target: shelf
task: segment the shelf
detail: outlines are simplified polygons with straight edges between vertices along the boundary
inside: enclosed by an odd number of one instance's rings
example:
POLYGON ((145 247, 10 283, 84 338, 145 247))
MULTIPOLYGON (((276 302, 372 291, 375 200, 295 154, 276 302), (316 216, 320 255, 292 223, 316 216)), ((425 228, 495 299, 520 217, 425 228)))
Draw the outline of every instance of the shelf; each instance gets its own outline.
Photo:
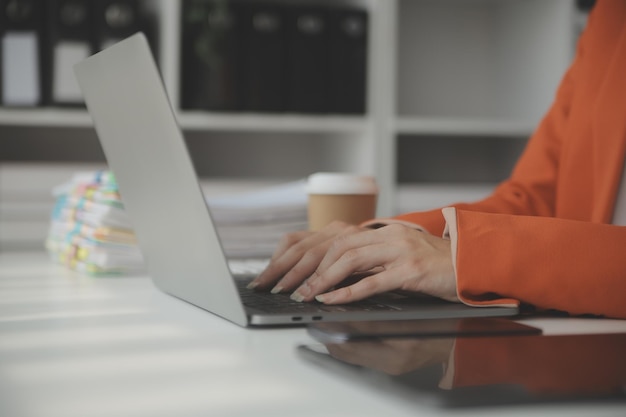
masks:
POLYGON ((38 108, 31 109, 0 109, 0 125, 30 127, 92 127, 92 121, 89 115, 84 109, 38 108))
POLYGON ((221 114, 197 112, 186 112, 179 115, 180 124, 187 130, 204 130, 208 129, 226 131, 255 131, 278 132, 321 133, 360 133, 365 131, 369 125, 365 117, 351 116, 322 115, 318 116, 298 115, 238 114, 221 114))
POLYGON ((469 138, 478 136, 499 137, 526 137, 533 133, 535 127, 532 123, 517 121, 471 118, 435 117, 398 117, 395 123, 395 133, 405 135, 443 135, 466 136, 469 138))
MULTIPOLYGON (((271 132, 326 133, 362 133, 368 128, 368 121, 362 116, 347 116, 325 115, 316 116, 298 115, 233 114, 222 114, 198 112, 183 112, 178 117, 180 124, 185 130, 207 130, 254 132, 271 132)), ((92 127, 92 121, 88 113, 82 109, 45 108, 47 109, 0 109, 0 125, 30 127, 92 127)))
MULTIPOLYGON (((572 57, 575 40, 585 24, 583 14, 576 14, 574 0, 340 0, 341 4, 362 6, 370 12, 367 66, 368 86, 367 113, 362 115, 212 112, 180 109, 180 0, 145 0, 157 17, 159 33, 159 62, 163 80, 199 175, 204 178, 255 178, 265 180, 277 178, 301 178, 313 172, 334 170, 364 172, 376 175, 381 187, 381 216, 390 215, 395 210, 396 192, 404 193, 404 184, 466 181, 494 183, 506 177, 553 99, 555 90, 572 57)), ((84 108, 0 108, 0 138, 6 160, 52 160, 58 157, 102 159, 90 116, 84 108)), ((482 195, 484 190, 463 184, 459 188, 410 191, 404 206, 417 209, 449 203, 448 198, 468 191, 467 199, 482 195)), ((335 4, 328 0, 308 0, 304 3, 335 4)))
POLYGON ((534 1, 512 0, 482 0, 478 1, 456 0, 399 0, 397 31, 398 58, 395 77, 396 113, 401 116, 452 117, 511 119, 538 122, 553 100, 555 88, 572 59, 573 17, 573 0, 534 1))

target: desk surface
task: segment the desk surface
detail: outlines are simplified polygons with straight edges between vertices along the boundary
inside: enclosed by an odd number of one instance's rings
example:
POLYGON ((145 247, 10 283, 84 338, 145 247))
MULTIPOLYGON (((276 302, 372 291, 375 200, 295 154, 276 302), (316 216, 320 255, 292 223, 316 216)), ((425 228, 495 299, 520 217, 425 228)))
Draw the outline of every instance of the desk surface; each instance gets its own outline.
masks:
MULTIPOLYGON (((313 341, 302 328, 250 330, 241 328, 200 309, 166 295, 155 289, 147 277, 95 278, 81 275, 49 262, 44 254, 0 254, 0 415, 9 417, 130 416, 310 417, 429 416, 527 416, 626 416, 626 406, 613 404, 492 407, 486 409, 448 410, 406 403, 394 397, 352 384, 300 360, 295 354, 295 345, 313 341)), ((626 332, 626 321, 585 319, 533 319, 529 323, 543 328, 546 334, 564 334, 588 332, 626 332)))

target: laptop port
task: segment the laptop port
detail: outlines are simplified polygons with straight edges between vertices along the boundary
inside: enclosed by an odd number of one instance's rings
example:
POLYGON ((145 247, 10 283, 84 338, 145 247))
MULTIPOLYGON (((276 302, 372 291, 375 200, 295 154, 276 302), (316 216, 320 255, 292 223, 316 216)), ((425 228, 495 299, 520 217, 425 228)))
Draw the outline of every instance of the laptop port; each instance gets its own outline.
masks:
POLYGON ((301 321, 302 319, 302 317, 298 316, 294 317, 292 317, 291 320, 294 321, 301 321))

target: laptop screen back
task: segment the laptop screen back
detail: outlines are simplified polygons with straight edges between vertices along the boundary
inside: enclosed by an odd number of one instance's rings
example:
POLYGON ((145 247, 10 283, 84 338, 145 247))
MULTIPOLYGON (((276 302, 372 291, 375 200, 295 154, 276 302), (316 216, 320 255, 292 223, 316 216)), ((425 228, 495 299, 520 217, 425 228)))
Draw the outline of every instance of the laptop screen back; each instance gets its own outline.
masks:
POLYGON ((76 65, 75 72, 110 168, 115 175, 125 207, 129 214, 151 276, 158 287, 168 293, 242 325, 246 324, 246 317, 229 270, 182 135, 169 101, 145 36, 139 33, 76 65))

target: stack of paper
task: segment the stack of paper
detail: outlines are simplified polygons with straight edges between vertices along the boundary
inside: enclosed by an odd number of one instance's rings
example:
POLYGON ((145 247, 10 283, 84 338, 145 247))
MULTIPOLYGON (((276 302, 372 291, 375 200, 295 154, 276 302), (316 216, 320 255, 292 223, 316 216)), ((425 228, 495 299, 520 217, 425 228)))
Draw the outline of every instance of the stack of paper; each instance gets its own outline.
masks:
POLYGON ((306 182, 302 180, 231 195, 227 197, 208 198, 207 202, 226 253, 229 258, 269 258, 272 254, 284 233, 307 229, 307 198, 305 188, 306 182))
MULTIPOLYGON (((134 272, 143 269, 143 260, 132 229, 131 222, 121 200, 114 177, 109 171, 76 173, 71 180, 53 189, 56 200, 46 244, 48 250, 54 260, 74 269, 95 275, 134 272)), ((209 198, 207 202, 226 254, 230 258, 265 259, 270 257, 284 233, 306 229, 307 224, 305 180, 225 196, 209 198)))
POLYGON ((141 270, 143 266, 143 259, 130 225, 130 221, 122 205, 115 180, 108 171, 76 173, 70 181, 57 187, 52 191, 57 200, 51 217, 51 222, 46 245, 52 259, 73 269, 95 275, 104 274, 117 274, 141 270))

